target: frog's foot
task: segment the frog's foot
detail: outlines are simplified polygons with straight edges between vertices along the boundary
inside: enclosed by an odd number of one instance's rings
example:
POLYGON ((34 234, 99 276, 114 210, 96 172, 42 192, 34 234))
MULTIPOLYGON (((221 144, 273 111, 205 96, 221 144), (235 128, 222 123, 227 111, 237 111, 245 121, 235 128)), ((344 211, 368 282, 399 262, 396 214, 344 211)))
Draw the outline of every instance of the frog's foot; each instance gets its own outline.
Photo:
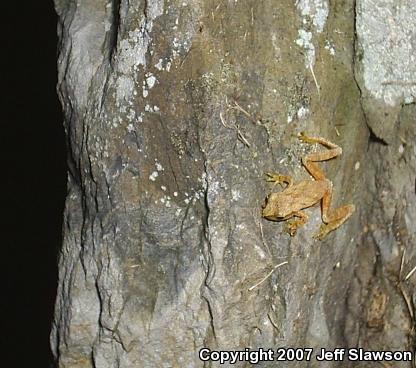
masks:
POLYGON ((287 221, 286 228, 287 233, 292 237, 296 235, 297 229, 305 224, 308 218, 304 213, 300 212, 296 212, 296 213, 292 215, 299 218, 287 221))
POLYGON ((316 239, 321 240, 330 232, 336 229, 340 226, 351 216, 355 209, 355 205, 349 204, 351 205, 346 205, 333 210, 332 216, 332 220, 327 223, 322 224, 318 232, 314 237, 316 239))
POLYGON ((309 158, 313 161, 323 161, 339 155, 342 153, 342 149, 337 145, 324 138, 320 137, 316 137, 308 136, 305 132, 301 132, 298 136, 299 140, 305 143, 313 144, 318 143, 326 147, 331 150, 329 152, 333 151, 332 152, 328 157, 322 157, 309 158))
POLYGON ((297 220, 291 220, 287 222, 286 227, 286 232, 292 237, 296 235, 297 229, 297 228, 301 226, 300 224, 299 226, 299 221, 297 220))
POLYGON ((267 178, 266 181, 270 182, 274 182, 275 184, 286 183, 288 188, 289 187, 292 186, 293 182, 293 179, 289 176, 283 175, 276 173, 266 173, 267 178))
POLYGON ((303 142, 306 143, 315 144, 313 143, 318 143, 320 139, 318 138, 308 136, 305 132, 300 132, 298 136, 298 139, 303 142))
MULTIPOLYGON (((314 239, 321 240, 329 233, 334 230, 342 224, 340 223, 335 225, 334 223, 329 223, 331 224, 322 224, 320 227, 319 231, 313 237, 314 239)), ((346 220, 342 221, 343 222, 346 220)))
POLYGON ((334 229, 330 229, 327 224, 322 224, 320 227, 319 231, 313 237, 314 239, 321 240, 331 231, 334 229))

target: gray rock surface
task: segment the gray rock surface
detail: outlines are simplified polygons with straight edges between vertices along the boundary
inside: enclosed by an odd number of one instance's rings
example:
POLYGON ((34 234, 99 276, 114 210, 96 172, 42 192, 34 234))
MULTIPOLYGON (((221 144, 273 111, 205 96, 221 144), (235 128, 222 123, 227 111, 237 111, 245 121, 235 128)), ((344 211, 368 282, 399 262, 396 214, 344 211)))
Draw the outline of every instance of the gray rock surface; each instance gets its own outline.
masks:
POLYGON ((363 105, 366 111, 370 127, 377 136, 391 143, 390 139, 395 136, 395 127, 402 104, 413 104, 416 94, 416 59, 414 51, 416 47, 416 30, 415 26, 416 12, 416 3, 411 0, 387 0, 380 3, 366 0, 358 0, 356 5, 357 51, 357 57, 360 62, 356 64, 357 68, 357 78, 361 87, 363 105))
MULTIPOLYGON (((238 350, 287 346, 320 348, 351 347, 412 349, 412 325, 403 295, 412 296, 412 277, 402 281, 412 267, 416 212, 414 197, 415 136, 414 105, 409 104, 413 86, 384 87, 382 77, 375 75, 368 85, 373 60, 378 58, 388 77, 395 58, 371 46, 376 30, 366 19, 379 16, 392 5, 387 1, 377 5, 369 1, 282 0, 251 1, 153 0, 131 1, 54 0, 60 21, 59 91, 64 109, 69 155, 68 194, 66 204, 58 293, 51 343, 59 367, 215 367, 219 363, 202 363, 198 356, 199 349, 238 350), (301 131, 323 136, 344 147, 342 157, 321 165, 335 186, 334 204, 355 203, 357 210, 349 221, 321 242, 311 238, 321 224, 319 207, 306 210, 311 220, 292 239, 284 230, 284 224, 261 219, 261 205, 271 189, 263 173, 276 171, 294 176, 295 180, 309 178, 299 159, 314 148, 297 141, 296 134, 301 131), (396 118, 378 119, 380 108, 396 118), (403 257, 402 275, 396 273, 403 257)), ((406 63, 400 73, 398 66, 391 78, 412 73, 412 63, 406 63)), ((415 16, 400 8, 407 25, 415 16)), ((337 362, 325 362, 320 367, 338 366, 337 362)), ((412 8, 412 2, 401 1, 401 6, 412 8)), ((247 361, 232 366, 249 367, 247 361)), ((276 361, 261 366, 281 366, 276 361)), ((305 361, 290 365, 304 367, 305 361)), ((405 58, 409 53, 396 51, 405 58)))

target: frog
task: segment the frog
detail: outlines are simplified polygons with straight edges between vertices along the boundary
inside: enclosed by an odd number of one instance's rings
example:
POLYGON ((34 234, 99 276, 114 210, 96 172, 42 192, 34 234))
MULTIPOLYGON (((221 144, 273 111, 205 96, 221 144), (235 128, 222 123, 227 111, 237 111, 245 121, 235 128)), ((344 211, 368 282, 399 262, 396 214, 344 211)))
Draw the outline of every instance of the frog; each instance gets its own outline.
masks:
POLYGON ((273 192, 267 196, 262 207, 262 217, 268 220, 275 221, 287 221, 287 231, 291 237, 296 235, 297 229, 304 225, 308 221, 308 216, 302 211, 319 203, 321 204, 321 212, 322 224, 317 232, 314 236, 315 239, 322 240, 326 235, 340 226, 352 215, 355 210, 355 205, 349 204, 331 209, 331 204, 333 189, 333 185, 322 170, 317 163, 335 158, 342 154, 342 148, 326 139, 319 137, 309 136, 303 132, 298 135, 298 139, 304 143, 313 144, 317 143, 327 148, 327 150, 308 154, 301 158, 302 164, 313 179, 303 180, 295 184, 291 176, 275 173, 266 173, 267 181, 275 184, 281 184, 286 185, 282 191, 278 192, 273 192))

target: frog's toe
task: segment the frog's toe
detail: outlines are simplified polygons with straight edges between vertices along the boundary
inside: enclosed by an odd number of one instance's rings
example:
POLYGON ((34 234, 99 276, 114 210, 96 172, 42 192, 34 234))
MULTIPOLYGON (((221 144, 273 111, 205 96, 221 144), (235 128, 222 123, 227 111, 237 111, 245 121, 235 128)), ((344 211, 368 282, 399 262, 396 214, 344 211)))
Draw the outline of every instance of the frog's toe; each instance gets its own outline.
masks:
POLYGON ((318 233, 313 236, 314 239, 321 240, 331 231, 331 227, 330 229, 326 224, 322 224, 319 229, 318 233))
POLYGON ((281 180, 282 175, 277 173, 269 173, 269 172, 264 174, 267 176, 266 181, 270 182, 274 182, 279 183, 281 180))
POLYGON ((298 135, 298 139, 302 141, 307 137, 304 131, 300 132, 298 135))
POLYGON ((292 237, 296 235, 297 230, 298 226, 298 222, 296 221, 288 221, 286 226, 286 230, 288 234, 292 237))
POLYGON ((288 227, 287 232, 291 237, 294 237, 296 235, 297 229, 295 228, 289 228, 288 227))
POLYGON ((319 232, 313 236, 313 239, 318 240, 322 240, 324 236, 325 235, 323 235, 319 232))
POLYGON ((298 138, 300 140, 304 142, 307 142, 308 141, 308 137, 305 132, 304 133, 303 131, 299 133, 298 138))
POLYGON ((316 142, 317 141, 313 138, 309 136, 304 132, 300 132, 298 136, 298 139, 303 142, 306 143, 311 143, 311 144, 316 142))

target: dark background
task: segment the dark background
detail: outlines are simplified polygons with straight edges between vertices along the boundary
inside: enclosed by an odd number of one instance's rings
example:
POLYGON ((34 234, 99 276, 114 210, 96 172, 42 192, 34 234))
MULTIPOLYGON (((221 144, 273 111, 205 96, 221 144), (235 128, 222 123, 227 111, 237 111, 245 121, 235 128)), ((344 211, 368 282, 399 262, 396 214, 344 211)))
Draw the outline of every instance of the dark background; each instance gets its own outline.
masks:
POLYGON ((2 3, 3 27, 1 67, 1 110, 2 114, 1 129, 1 181, 4 187, 1 193, 1 221, 3 230, 1 236, 0 338, 2 355, 0 365, 4 367, 53 367, 53 361, 49 346, 49 337, 57 283, 57 258, 61 240, 62 215, 66 190, 66 173, 65 144, 62 112, 56 93, 57 72, 56 67, 57 44, 56 17, 52 0, 32 1, 25 2, 11 1, 2 3))

